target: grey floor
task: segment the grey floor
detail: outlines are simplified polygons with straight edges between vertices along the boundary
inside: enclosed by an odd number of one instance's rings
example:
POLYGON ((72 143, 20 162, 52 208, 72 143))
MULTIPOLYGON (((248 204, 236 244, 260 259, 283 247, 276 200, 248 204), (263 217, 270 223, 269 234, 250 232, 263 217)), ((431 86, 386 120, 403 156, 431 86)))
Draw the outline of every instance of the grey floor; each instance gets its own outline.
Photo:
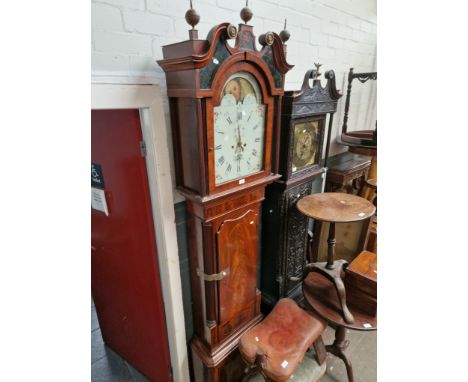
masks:
MULTIPOLYGON (((92 326, 91 331, 92 341, 91 361, 92 379, 93 382, 147 382, 148 380, 118 355, 106 346, 104 346, 93 302, 91 308, 92 326)), ((350 331, 347 336, 350 341, 349 347, 346 351, 353 365, 355 380, 359 382, 373 382, 377 381, 377 374, 376 363, 377 351, 376 347, 377 341, 377 332, 364 332, 350 331)), ((327 360, 327 372, 320 382, 347 382, 346 370, 342 361, 333 356, 328 355, 327 360)), ((323 335, 325 344, 332 343, 334 336, 334 330, 329 327, 323 335)))

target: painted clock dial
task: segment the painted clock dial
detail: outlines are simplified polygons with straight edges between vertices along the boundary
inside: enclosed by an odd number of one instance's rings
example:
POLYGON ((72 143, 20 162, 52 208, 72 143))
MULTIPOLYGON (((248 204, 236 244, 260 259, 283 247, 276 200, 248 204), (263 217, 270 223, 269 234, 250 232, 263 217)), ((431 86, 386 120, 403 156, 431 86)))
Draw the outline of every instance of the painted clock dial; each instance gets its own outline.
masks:
POLYGON ((215 184, 220 184, 239 178, 243 178, 263 170, 265 121, 265 106, 262 102, 260 87, 255 79, 249 72, 238 72, 228 78, 223 88, 220 105, 214 108, 214 136, 215 184))
POLYGON ((294 128, 293 156, 292 165, 292 171, 293 173, 306 167, 317 163, 318 139, 318 121, 310 121, 308 122, 296 124, 294 128))

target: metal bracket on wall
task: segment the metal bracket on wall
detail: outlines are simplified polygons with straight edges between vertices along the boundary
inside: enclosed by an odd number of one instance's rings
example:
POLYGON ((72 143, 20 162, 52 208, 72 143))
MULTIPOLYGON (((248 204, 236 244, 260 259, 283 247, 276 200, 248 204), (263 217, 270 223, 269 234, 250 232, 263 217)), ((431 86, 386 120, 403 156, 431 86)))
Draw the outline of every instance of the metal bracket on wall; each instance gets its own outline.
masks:
POLYGON ((221 280, 229 274, 230 270, 229 268, 226 269, 219 273, 217 273, 209 275, 201 271, 197 268, 197 275, 202 279, 205 281, 219 281, 221 280))

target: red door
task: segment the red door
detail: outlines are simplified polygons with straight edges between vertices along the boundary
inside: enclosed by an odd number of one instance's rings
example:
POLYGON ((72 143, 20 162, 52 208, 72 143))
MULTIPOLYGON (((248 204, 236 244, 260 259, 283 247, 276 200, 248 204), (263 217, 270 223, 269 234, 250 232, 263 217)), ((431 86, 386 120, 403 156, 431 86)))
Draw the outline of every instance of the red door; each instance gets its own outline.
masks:
POLYGON ((92 241, 92 292, 104 342, 152 381, 158 382, 171 381, 167 334, 161 288, 154 231, 145 161, 141 154, 140 145, 142 135, 138 110, 93 110, 92 115, 92 162, 95 168, 99 168, 103 183, 108 211, 108 215, 98 210, 91 209, 92 241))

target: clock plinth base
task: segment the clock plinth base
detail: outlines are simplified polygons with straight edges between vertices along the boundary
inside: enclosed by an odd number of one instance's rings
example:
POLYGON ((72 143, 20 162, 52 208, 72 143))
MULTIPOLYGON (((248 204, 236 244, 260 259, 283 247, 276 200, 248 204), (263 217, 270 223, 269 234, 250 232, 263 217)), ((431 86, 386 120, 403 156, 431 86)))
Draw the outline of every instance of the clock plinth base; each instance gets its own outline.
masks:
POLYGON ((252 319, 248 324, 241 328, 226 341, 217 348, 214 352, 210 352, 204 343, 195 335, 190 342, 190 346, 192 354, 194 377, 194 382, 237 382, 241 380, 245 368, 245 364, 238 350, 238 346, 239 338, 248 330, 259 323, 263 319, 263 315, 261 314, 252 319))

